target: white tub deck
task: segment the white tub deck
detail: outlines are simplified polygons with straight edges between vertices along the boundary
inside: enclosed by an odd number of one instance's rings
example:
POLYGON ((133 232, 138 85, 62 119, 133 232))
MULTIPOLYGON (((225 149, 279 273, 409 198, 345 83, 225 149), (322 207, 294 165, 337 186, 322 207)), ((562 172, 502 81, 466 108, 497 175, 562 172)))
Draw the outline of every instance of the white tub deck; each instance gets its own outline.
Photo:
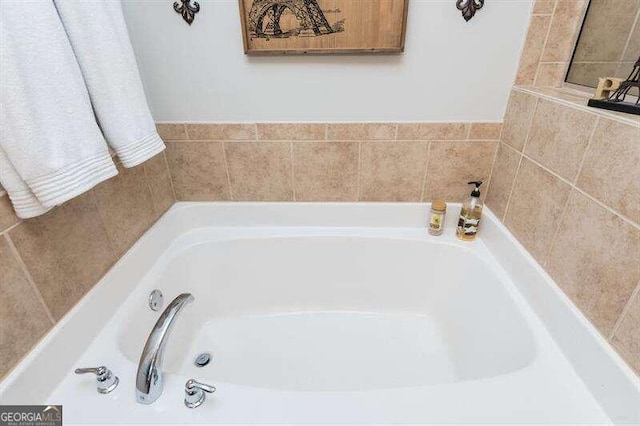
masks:
POLYGON ((444 237, 431 237, 425 232, 427 206, 420 204, 297 204, 178 203, 160 220, 0 386, 0 402, 63 404, 65 424, 99 423, 152 424, 323 423, 327 424, 414 423, 640 423, 639 381, 554 284, 487 210, 479 241, 463 244, 453 236, 457 206, 450 206, 444 237), (191 292, 196 299, 179 316, 166 350, 164 394, 151 406, 136 404, 134 391, 137 363, 145 340, 160 313, 148 310, 147 296, 154 287, 163 290, 166 304, 179 293, 191 292), (72 375, 73 368, 106 365, 120 377, 119 388, 109 395, 98 395, 91 377, 72 375), (215 385, 218 390, 194 411, 183 405, 183 385, 189 377, 215 385), (211 351, 214 361, 202 369, 192 365, 196 354, 211 351))

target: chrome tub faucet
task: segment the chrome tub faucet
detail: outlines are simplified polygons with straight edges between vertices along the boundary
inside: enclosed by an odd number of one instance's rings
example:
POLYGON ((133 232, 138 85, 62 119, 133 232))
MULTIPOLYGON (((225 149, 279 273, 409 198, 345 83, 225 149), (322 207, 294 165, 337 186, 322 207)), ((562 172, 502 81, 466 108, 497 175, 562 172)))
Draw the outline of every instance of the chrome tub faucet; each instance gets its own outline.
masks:
POLYGON ((177 316, 181 311, 184 306, 194 301, 194 297, 189 293, 183 293, 176 297, 167 307, 160 316, 152 330, 147 340, 139 362, 136 380, 136 399, 138 403, 145 404, 150 404, 159 398, 163 391, 163 356, 171 330, 177 316))

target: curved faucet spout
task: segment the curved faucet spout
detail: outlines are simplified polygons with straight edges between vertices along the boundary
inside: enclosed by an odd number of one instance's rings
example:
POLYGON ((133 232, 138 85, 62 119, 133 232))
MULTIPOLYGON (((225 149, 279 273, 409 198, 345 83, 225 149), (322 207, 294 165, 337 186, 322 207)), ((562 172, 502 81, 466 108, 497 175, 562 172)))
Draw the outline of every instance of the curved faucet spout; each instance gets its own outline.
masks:
POLYGON ((176 297, 166 308, 157 321, 148 338, 141 356, 137 372, 136 383, 136 398, 139 403, 144 404, 151 404, 162 394, 163 388, 163 357, 169 335, 173 325, 177 316, 184 306, 195 300, 191 293, 183 293, 176 297))

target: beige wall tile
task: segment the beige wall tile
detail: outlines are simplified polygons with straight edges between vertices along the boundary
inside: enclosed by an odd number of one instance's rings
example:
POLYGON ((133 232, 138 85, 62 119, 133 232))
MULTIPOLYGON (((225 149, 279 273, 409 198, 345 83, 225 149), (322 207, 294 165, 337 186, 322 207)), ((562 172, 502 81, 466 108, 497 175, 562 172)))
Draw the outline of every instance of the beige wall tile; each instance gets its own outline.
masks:
POLYGON ((296 201, 357 201, 358 158, 359 154, 359 142, 297 142, 293 144, 294 154, 294 174, 296 201))
POLYGON ((469 132, 470 123, 402 123, 398 125, 397 140, 462 140, 466 139, 469 132))
POLYGON ((160 137, 164 140, 182 140, 187 139, 187 135, 184 123, 159 123, 155 125, 160 137))
POLYGON ((596 129, 589 147, 585 155, 584 163, 577 182, 578 187, 636 222, 640 224, 640 128, 606 119, 601 119, 596 129))
POLYGON ((620 352, 623 357, 640 376, 640 291, 637 291, 635 297, 631 302, 625 316, 622 319, 619 326, 612 339, 612 344, 620 352))
POLYGON ((487 183, 489 178, 496 148, 498 142, 488 141, 467 141, 443 142, 433 142, 430 149, 425 190, 423 201, 431 201, 437 199, 442 199, 448 202, 461 202, 468 197, 472 189, 467 183, 471 181, 480 180, 487 183))
POLYGON ((258 139, 265 140, 324 140, 326 135, 326 124, 316 123, 259 123, 257 125, 258 139))
POLYGON ((565 214, 546 266, 547 270, 561 288, 605 336, 609 336, 632 292, 640 279, 640 231, 578 192, 574 190, 572 194, 565 214))
POLYGON ((199 123, 197 124, 187 124, 186 127, 188 138, 192 140, 256 140, 256 124, 236 123, 226 123, 222 124, 212 123, 199 123))
POLYGON ((360 158, 360 201, 411 201, 416 202, 420 201, 428 152, 428 143, 420 141, 412 142, 404 141, 402 142, 362 142, 360 158))
POLYGON ((596 116, 592 114, 555 102, 540 98, 531 127, 525 151, 530 157, 564 178, 573 182, 577 175, 583 156, 588 144, 591 134, 596 123, 596 116))
POLYGON ((535 79, 534 86, 541 87, 559 87, 564 81, 565 74, 567 69, 567 63, 562 62, 560 63, 540 63, 537 74, 535 79))
POLYGON ((4 238, 0 236, 0 379, 25 355, 52 326, 45 309, 26 277, 4 238))
POLYGON ((543 54, 541 58, 542 62, 563 62, 569 59, 573 50, 577 34, 583 18, 587 0, 557 0, 557 1, 543 54))
POLYGON ((552 14, 555 6, 555 0, 535 0, 533 11, 533 14, 552 14))
POLYGON ((51 312, 56 319, 61 318, 106 272, 117 259, 100 216, 93 194, 86 193, 39 217, 26 220, 8 233, 11 237, 51 312))
POLYGON ((225 157, 222 142, 210 141, 212 142, 167 142, 166 155, 177 201, 226 201, 231 199, 225 163, 225 157))
POLYGON ((563 211, 570 193, 571 187, 525 158, 523 158, 515 180, 515 184, 507 210, 505 220, 506 226, 539 263, 543 264, 547 256, 553 238, 560 222, 563 211))
POLYGON ((505 145, 501 143, 498 149, 496 160, 492 171, 489 189, 486 193, 486 203, 493 212, 498 218, 503 219, 515 177, 518 165, 522 155, 505 145))
POLYGON ((118 164, 119 174, 97 186, 93 191, 108 235, 117 256, 122 256, 142 235, 154 222, 159 216, 155 210, 150 189, 147 183, 143 166, 126 169, 118 164))
POLYGON ((496 141, 500 139, 501 132, 502 128, 502 123, 471 123, 471 127, 469 135, 469 140, 492 140, 496 141))
POLYGON ((522 151, 527 137, 528 130, 534 114, 538 98, 523 92, 512 91, 508 103, 502 130, 501 140, 518 151, 522 151))
POLYGON ((393 123, 329 123, 327 129, 327 139, 332 140, 390 140, 395 139, 397 124, 393 123))
POLYGON ((291 142, 226 142, 225 147, 233 198, 237 201, 293 201, 291 142))
POLYGON ((5 194, 6 195, 0 196, 0 232, 2 232, 11 226, 15 225, 19 220, 14 211, 9 197, 5 194))
POLYGON ((157 215, 161 215, 167 211, 173 204, 176 201, 171 180, 169 171, 164 153, 161 153, 144 163, 144 169, 152 196, 157 215))
POLYGON ((520 60, 519 68, 516 77, 516 85, 533 85, 535 77, 540 59, 543 51, 545 40, 551 20, 551 17, 547 15, 533 15, 531 19, 528 31, 520 60))

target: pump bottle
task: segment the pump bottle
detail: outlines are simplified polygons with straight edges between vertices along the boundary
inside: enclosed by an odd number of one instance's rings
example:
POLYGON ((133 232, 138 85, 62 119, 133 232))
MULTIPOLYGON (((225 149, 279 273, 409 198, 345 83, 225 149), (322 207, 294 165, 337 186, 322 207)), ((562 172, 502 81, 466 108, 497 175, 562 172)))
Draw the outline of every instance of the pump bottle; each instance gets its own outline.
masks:
POLYGON ((481 181, 473 181, 467 183, 475 186, 468 199, 463 203, 458 222, 456 234, 458 238, 464 241, 473 241, 477 236, 478 229, 482 213, 483 205, 480 199, 480 187, 483 182, 481 181))

